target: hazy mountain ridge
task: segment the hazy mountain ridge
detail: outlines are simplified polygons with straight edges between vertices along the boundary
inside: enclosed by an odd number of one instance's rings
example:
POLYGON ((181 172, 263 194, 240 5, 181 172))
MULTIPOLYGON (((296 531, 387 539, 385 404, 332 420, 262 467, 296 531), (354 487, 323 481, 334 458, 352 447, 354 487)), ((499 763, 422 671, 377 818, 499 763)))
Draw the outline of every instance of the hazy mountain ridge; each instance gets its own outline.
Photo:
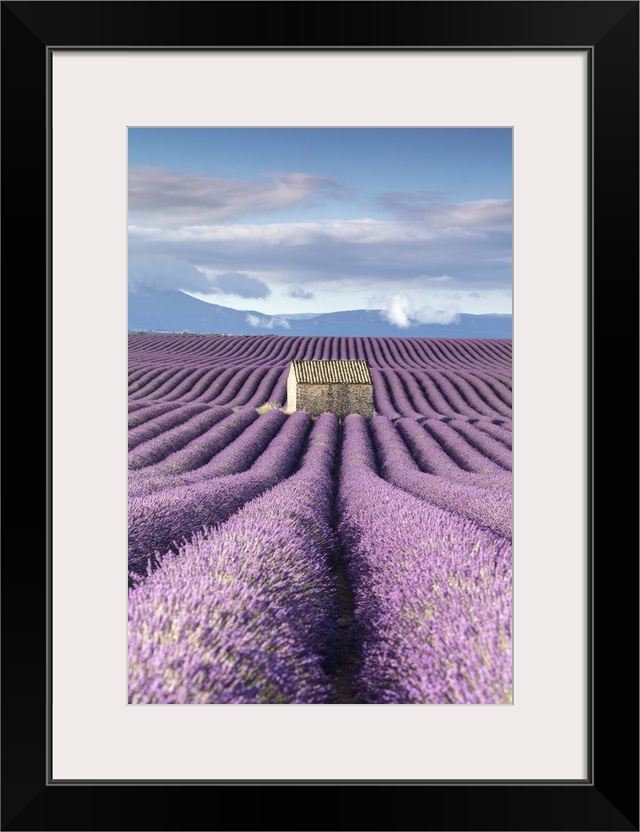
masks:
POLYGON ((128 331, 142 330, 170 332, 219 333, 239 335, 258 335, 262 334, 384 337, 512 338, 512 316, 496 314, 472 315, 463 313, 459 314, 459 322, 447 325, 435 324, 420 324, 404 328, 393 325, 377 310, 363 309, 319 314, 305 313, 298 315, 268 315, 255 311, 244 311, 205 302, 179 291, 160 291, 146 289, 128 293, 128 331))

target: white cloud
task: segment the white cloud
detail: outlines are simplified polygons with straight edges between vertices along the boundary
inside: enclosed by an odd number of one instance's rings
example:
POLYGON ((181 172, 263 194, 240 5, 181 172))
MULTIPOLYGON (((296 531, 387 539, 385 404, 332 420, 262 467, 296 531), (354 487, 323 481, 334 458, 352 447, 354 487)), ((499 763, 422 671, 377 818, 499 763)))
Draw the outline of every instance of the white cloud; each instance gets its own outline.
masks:
POLYGON ((250 313, 246 315, 246 321, 252 326, 257 328, 270 329, 277 327, 288 329, 290 329, 290 323, 286 318, 278 316, 267 318, 261 318, 258 316, 250 313))
POLYGON ((415 306, 411 299, 406 295, 396 294, 387 298, 386 307, 381 313, 389 322, 398 327, 404 329, 417 324, 439 324, 446 325, 459 323, 459 309, 451 303, 447 305, 436 308, 429 305, 415 306))
POLYGON ((156 227, 130 226, 129 231, 135 236, 173 242, 185 242, 189 241, 273 245, 303 246, 321 242, 344 242, 357 245, 387 242, 429 241, 435 239, 435 234, 427 226, 393 221, 381 221, 364 218, 324 222, 255 224, 211 225, 196 225, 170 229, 160 229, 156 227))
MULTIPOLYGON (((242 273, 286 295, 292 285, 318 297, 322 292, 346 286, 355 291, 400 294, 428 287, 435 289, 449 284, 461 290, 510 290, 512 281, 511 252, 511 226, 490 228, 490 217, 506 210, 506 202, 487 200, 448 207, 426 219, 379 220, 368 218, 308 222, 203 224, 169 227, 133 225, 129 230, 130 253, 162 252, 173 257, 187 260, 212 277, 215 291, 215 274, 242 273)), ((259 284, 252 284, 246 291, 259 291, 259 284)))
POLYGON ((161 290, 184 290, 198 292, 212 292, 211 284, 206 275, 187 260, 168 254, 135 254, 129 257, 128 268, 128 275, 129 289, 134 292, 146 288, 151 288, 161 290))
POLYGON ((394 295, 389 298, 386 311, 383 315, 393 324, 401 328, 406 328, 410 326, 409 314, 411 311, 411 304, 406 296, 398 295, 394 295))
POLYGON ((487 199, 453 205, 441 205, 430 207, 426 212, 426 218, 439 226, 456 227, 469 227, 486 230, 510 230, 512 222, 512 200, 505 200, 487 199))
POLYGON ((512 200, 492 199, 478 200, 455 204, 435 203, 433 194, 396 193, 383 195, 378 199, 379 204, 404 221, 425 223, 432 227, 463 228, 481 230, 510 230, 512 220, 512 200))
POLYGON ((442 274, 444 275, 433 276, 425 275, 421 275, 416 279, 418 280, 435 284, 440 284, 452 282, 454 280, 450 275, 442 274))
POLYGON ((299 285, 292 285, 285 294, 290 297, 296 299, 309 300, 314 298, 314 293, 305 289, 299 285))
POLYGON ((210 275, 215 291, 244 298, 251 298, 262 299, 267 298, 270 294, 270 290, 267 284, 263 281, 240 272, 228 272, 214 275, 210 275))
POLYGON ((180 226, 232 220, 247 214, 269 212, 305 203, 308 197, 328 196, 342 199, 345 193, 332 179, 301 172, 274 172, 262 174, 263 181, 253 181, 178 172, 152 166, 132 166, 129 170, 128 195, 129 214, 133 224, 138 224, 142 218, 151 219, 156 226, 180 226))

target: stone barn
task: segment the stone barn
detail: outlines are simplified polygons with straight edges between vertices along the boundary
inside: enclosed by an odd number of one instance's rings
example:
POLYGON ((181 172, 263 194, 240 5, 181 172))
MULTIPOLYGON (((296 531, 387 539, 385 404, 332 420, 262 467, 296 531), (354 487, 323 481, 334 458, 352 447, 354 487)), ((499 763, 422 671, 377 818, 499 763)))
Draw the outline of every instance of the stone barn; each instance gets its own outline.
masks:
POLYGON ((324 412, 330 412, 341 418, 352 413, 358 413, 369 419, 373 417, 373 385, 368 363, 364 360, 293 360, 291 364, 287 384, 287 410, 303 410, 316 417, 324 412))

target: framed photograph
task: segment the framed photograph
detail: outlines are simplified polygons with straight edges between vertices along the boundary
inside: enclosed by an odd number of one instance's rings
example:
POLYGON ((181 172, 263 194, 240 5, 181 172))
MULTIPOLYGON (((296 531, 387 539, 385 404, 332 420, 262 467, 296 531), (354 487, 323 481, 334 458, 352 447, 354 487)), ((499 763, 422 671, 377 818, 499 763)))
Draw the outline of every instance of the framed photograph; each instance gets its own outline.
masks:
MULTIPOLYGON (((621 479, 619 462, 628 446, 611 440, 637 416, 626 390, 618 413, 616 382, 637 381, 638 231, 638 2, 212 3, 3 3, 4 277, 16 273, 42 276, 38 322, 46 363, 46 440, 38 450, 47 467, 38 512, 47 515, 42 543, 32 552, 3 558, 3 829, 554 829, 638 830, 637 539, 629 546, 629 516, 636 518, 637 496, 621 479), (122 572, 127 522, 124 408, 127 353, 127 162, 129 130, 145 128, 507 128, 513 135, 514 602, 514 698, 502 707, 386 704, 268 709, 212 704, 205 708, 136 707, 127 702, 127 601, 122 572), (350 805, 357 822, 340 816, 323 789, 350 805)), ((9 382, 24 384, 25 361, 7 361, 9 382)), ((44 436, 40 410, 35 418, 28 436, 44 436)), ((256 292, 257 279, 234 273, 236 281, 256 292)), ((33 321, 31 293, 25 293, 25 319, 33 321)), ((388 315, 407 315, 407 306, 395 304, 388 315)))

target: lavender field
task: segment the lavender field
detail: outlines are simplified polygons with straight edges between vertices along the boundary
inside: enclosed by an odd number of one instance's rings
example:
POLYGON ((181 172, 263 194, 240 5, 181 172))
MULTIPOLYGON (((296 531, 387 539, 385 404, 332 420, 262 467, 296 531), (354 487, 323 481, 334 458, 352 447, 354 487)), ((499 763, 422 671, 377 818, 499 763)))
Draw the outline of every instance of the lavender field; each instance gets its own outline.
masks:
POLYGON ((512 701, 512 357, 510 340, 130 334, 129 339, 129 703, 365 704, 369 703, 506 704, 512 701), (287 411, 287 379, 291 360, 366 359, 373 379, 375 417, 320 415, 287 411))

